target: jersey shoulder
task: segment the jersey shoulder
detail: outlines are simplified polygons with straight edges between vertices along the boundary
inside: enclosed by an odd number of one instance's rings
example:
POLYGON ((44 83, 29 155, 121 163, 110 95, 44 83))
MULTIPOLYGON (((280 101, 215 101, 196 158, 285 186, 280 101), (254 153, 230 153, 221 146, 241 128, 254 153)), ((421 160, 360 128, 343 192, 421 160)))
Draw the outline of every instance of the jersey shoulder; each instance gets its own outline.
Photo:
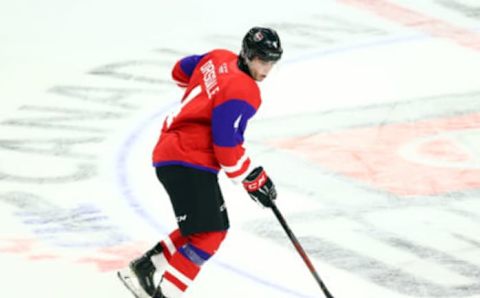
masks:
POLYGON ((238 55, 233 52, 229 50, 225 49, 214 49, 209 52, 208 55, 211 58, 221 60, 225 60, 236 59, 237 56, 238 55))
POLYGON ((207 54, 202 60, 202 62, 206 62, 211 59, 215 68, 215 73, 220 83, 221 95, 218 99, 217 104, 228 100, 235 99, 246 101, 256 109, 261 105, 261 99, 260 90, 254 79, 241 70, 239 68, 237 64, 238 56, 237 54, 229 50, 223 49, 214 49, 207 54))
POLYGON ((227 77, 225 83, 225 87, 224 94, 226 98, 243 100, 247 102, 251 105, 257 110, 261 103, 261 98, 260 89, 258 85, 255 80, 245 73, 239 69, 236 63, 230 65, 229 75, 227 77))

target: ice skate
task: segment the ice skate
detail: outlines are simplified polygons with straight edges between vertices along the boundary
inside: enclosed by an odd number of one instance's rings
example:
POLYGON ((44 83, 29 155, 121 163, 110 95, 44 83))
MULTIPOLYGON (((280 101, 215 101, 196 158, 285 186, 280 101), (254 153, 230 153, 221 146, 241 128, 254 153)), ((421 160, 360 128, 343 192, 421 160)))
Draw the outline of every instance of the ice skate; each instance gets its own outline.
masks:
POLYGON ((169 298, 165 296, 164 296, 161 290, 160 286, 158 286, 154 293, 155 294, 151 297, 154 298, 169 298))
POLYGON ((131 262, 127 268, 120 270, 117 274, 120 279, 124 284, 132 293, 135 297, 140 298, 148 298, 152 297, 155 292, 154 275, 155 271, 155 267, 148 256, 143 256, 131 262))

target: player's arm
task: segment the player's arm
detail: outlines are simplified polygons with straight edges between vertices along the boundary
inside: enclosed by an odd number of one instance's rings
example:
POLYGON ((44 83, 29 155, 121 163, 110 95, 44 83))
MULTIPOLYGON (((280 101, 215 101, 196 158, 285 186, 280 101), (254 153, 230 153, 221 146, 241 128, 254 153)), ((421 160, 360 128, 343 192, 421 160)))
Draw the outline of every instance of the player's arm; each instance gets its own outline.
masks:
POLYGON ((248 121, 255 113, 256 109, 246 101, 241 99, 230 99, 214 107, 212 114, 212 133, 214 148, 214 152, 217 160, 228 177, 235 182, 241 182, 248 174, 251 169, 251 161, 243 146, 244 138, 244 133, 246 129, 248 121))
POLYGON ((276 191, 273 183, 262 167, 254 167, 243 146, 244 136, 248 121, 256 113, 256 108, 246 101, 239 99, 230 99, 215 107, 212 112, 212 130, 215 154, 218 161, 228 177, 235 182, 242 182, 250 197, 264 206, 269 207, 272 200, 276 198, 276 191))
POLYGON ((190 79, 195 68, 201 60, 206 54, 202 55, 195 55, 187 56, 177 61, 172 70, 172 77, 176 84, 181 87, 187 87, 189 83, 190 79))

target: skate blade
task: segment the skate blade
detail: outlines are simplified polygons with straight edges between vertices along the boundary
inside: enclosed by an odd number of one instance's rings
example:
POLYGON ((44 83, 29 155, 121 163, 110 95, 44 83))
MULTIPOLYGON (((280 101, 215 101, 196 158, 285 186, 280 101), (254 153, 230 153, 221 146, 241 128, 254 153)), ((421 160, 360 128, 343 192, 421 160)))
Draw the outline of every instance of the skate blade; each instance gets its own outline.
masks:
POLYGON ((131 270, 131 269, 127 267, 127 268, 121 270, 116 273, 118 277, 129 291, 137 298, 151 298, 151 296, 146 293, 143 289, 138 283, 134 274, 131 270))

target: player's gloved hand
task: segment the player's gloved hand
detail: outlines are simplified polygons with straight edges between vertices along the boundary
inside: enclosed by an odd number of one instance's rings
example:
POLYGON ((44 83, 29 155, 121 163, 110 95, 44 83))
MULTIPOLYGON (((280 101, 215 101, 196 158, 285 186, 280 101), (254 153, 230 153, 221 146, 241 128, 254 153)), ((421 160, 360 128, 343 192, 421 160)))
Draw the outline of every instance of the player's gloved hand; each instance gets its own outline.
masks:
POLYGON ((265 207, 272 207, 272 200, 275 200, 277 196, 277 192, 273 183, 264 170, 262 166, 256 168, 243 180, 243 184, 248 193, 253 200, 260 203, 265 207))

